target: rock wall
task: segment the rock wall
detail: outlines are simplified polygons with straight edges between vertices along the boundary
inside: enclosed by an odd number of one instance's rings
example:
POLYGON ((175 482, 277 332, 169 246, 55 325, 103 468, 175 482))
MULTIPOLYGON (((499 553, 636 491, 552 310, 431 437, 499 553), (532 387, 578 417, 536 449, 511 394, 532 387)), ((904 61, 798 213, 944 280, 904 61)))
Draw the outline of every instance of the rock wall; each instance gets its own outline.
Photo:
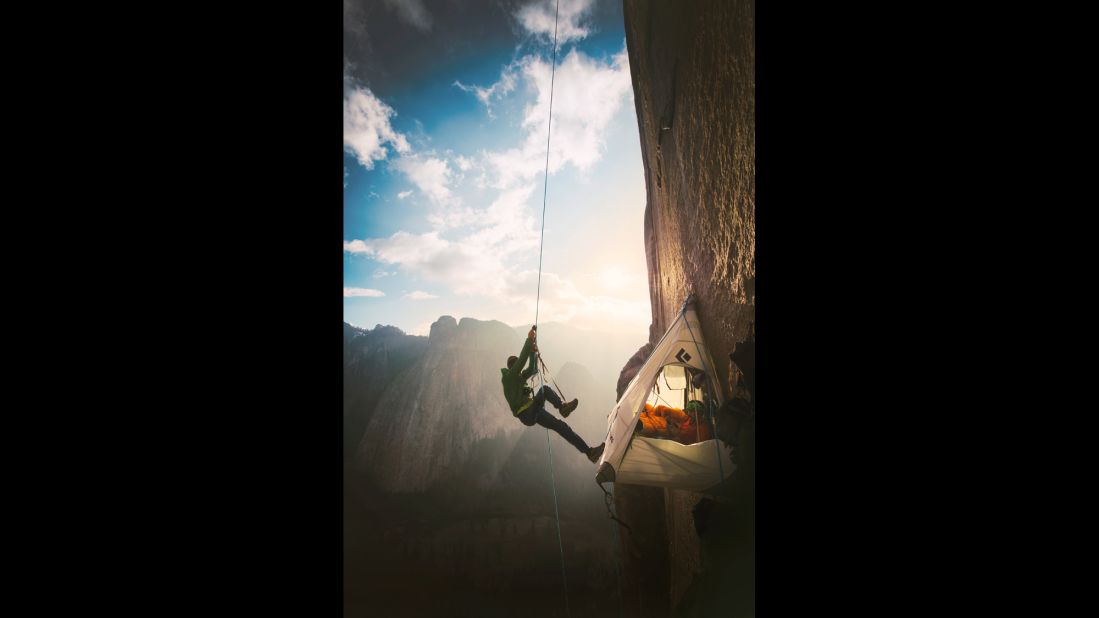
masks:
MULTIPOLYGON (((694 293, 705 339, 717 365, 715 373, 727 399, 731 396, 730 359, 735 343, 747 337, 754 319, 755 235, 755 109, 754 2, 738 0, 685 0, 673 3, 648 0, 624 0, 624 20, 647 189, 645 237, 653 318, 649 342, 655 343, 671 323, 688 294, 694 293)), ((754 616, 754 446, 750 460, 742 460, 732 506, 709 510, 710 533, 737 540, 709 553, 694 524, 695 512, 702 496, 689 492, 623 485, 615 489, 619 516, 637 526, 634 549, 624 540, 624 596, 628 615, 659 616, 723 610, 722 615, 754 616), (732 574, 734 581, 724 581, 732 600, 718 607, 698 596, 713 573, 732 574)))

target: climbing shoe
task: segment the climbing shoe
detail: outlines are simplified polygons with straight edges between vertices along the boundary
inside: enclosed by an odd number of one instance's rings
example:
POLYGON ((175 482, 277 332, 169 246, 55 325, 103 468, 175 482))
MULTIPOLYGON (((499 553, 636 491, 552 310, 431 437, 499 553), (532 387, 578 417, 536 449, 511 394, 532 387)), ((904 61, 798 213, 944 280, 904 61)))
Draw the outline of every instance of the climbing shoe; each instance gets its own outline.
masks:
POLYGON ((589 448, 587 455, 589 459, 592 463, 597 463, 602 455, 605 447, 605 442, 595 447, 589 448))
POLYGON ((578 398, 564 404, 560 409, 560 413, 563 418, 567 418, 572 411, 575 410, 578 405, 578 398))

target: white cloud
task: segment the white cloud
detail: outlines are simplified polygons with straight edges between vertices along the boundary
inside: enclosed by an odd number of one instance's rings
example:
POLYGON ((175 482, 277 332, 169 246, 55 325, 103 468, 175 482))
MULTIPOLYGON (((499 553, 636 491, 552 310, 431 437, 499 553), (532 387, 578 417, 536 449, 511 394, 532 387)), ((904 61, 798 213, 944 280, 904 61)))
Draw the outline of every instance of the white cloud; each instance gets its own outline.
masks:
POLYGON ((373 169, 374 161, 384 160, 389 155, 385 144, 389 144, 399 153, 409 152, 410 146, 405 136, 395 131, 390 124, 390 117, 397 114, 394 110, 376 97, 368 88, 353 87, 345 92, 344 105, 344 148, 354 154, 361 165, 367 169, 373 169))
POLYGON ((440 238, 436 232, 432 232, 425 234, 411 234, 402 230, 387 238, 362 240, 345 241, 345 249, 357 253, 364 253, 385 263, 418 266, 431 262, 434 256, 447 251, 450 247, 450 242, 440 238))
POLYGON ((460 170, 464 172, 470 170, 474 165, 473 160, 460 155, 455 158, 455 163, 460 170))
POLYGON ((367 251, 365 243, 361 240, 353 240, 351 241, 344 241, 344 251, 355 254, 358 253, 366 253, 367 251))
POLYGON ((434 204, 445 206, 458 204, 459 200, 453 195, 448 185, 452 174, 450 167, 445 160, 431 156, 418 154, 403 156, 391 165, 405 174, 413 184, 417 186, 434 204))
POLYGON ((516 18, 526 31, 537 36, 544 36, 552 42, 554 35, 556 13, 556 37, 559 45, 574 39, 582 39, 591 33, 581 22, 591 7, 593 0, 562 0, 558 9, 555 0, 539 0, 521 7, 516 14, 516 18))
POLYGON ((516 75, 517 65, 513 63, 508 65, 502 70, 500 78, 497 82, 488 87, 481 87, 473 85, 466 85, 457 80, 452 84, 466 92, 472 92, 485 107, 489 116, 493 118, 492 107, 493 100, 500 100, 510 93, 515 89, 517 80, 516 75))
POLYGON ((647 284, 647 279, 641 272, 631 273, 619 267, 612 266, 597 272, 582 273, 581 277, 590 285, 606 290, 617 292, 636 287, 640 284, 647 284))
POLYGON ((412 292, 404 295, 403 298, 411 300, 424 300, 435 299, 439 298, 438 296, 425 292, 417 290, 417 291, 412 292))
MULTIPOLYGON (((383 278, 388 276, 392 276, 396 274, 395 272, 388 272, 382 269, 376 269, 372 276, 376 279, 383 278)), ((360 240, 356 242, 361 242, 360 240)))
POLYGON ((498 247, 501 240, 508 239, 513 240, 530 238, 530 228, 535 220, 525 213, 525 204, 535 186, 531 185, 500 192, 495 199, 487 208, 477 208, 454 205, 437 211, 428 215, 428 222, 439 232, 457 228, 471 227, 475 230, 466 242, 472 252, 478 251, 472 244, 482 247, 498 247))
POLYGON ((501 262, 507 263, 513 255, 538 247, 539 235, 538 221, 527 208, 527 203, 534 189, 534 184, 502 191, 489 207, 476 213, 482 227, 465 238, 465 242, 470 248, 483 247, 485 251, 498 255, 501 262))
POLYGON ((598 294, 586 295, 579 291, 571 279, 544 270, 541 275, 541 290, 539 295, 537 270, 527 270, 509 275, 505 288, 506 297, 510 299, 513 315, 508 323, 519 323, 531 321, 536 309, 541 322, 558 321, 568 323, 576 327, 599 330, 636 331, 646 332, 651 320, 651 307, 647 296, 635 295, 638 300, 625 300, 618 297, 598 294))
POLYGON ((507 274, 517 270, 520 259, 536 252, 539 241, 537 221, 526 206, 534 185, 503 191, 488 207, 481 209, 461 209, 458 217, 474 227, 457 239, 449 240, 441 237, 442 229, 419 235, 401 231, 387 238, 345 241, 345 250, 368 255, 382 263, 398 265, 411 274, 444 284, 458 295, 477 295, 496 299, 503 298, 507 274))
POLYGON ((448 283, 458 294, 483 292, 487 286, 491 287, 496 282, 494 278, 485 275, 499 269, 499 261, 477 249, 458 242, 453 242, 440 238, 437 232, 416 234, 400 231, 387 238, 353 241, 361 244, 366 254, 385 264, 399 264, 405 271, 433 280, 448 283))
MULTIPOLYGON (((537 294, 537 270, 532 270, 532 256, 538 256, 540 204, 530 203, 536 188, 540 199, 542 175, 546 161, 546 125, 549 108, 551 67, 549 60, 528 55, 505 67, 498 82, 487 87, 455 85, 476 95, 491 113, 494 103, 523 104, 519 137, 510 148, 457 157, 452 151, 405 153, 388 164, 405 175, 435 208, 425 215, 432 230, 426 233, 398 232, 387 237, 344 241, 345 251, 369 256, 387 268, 399 265, 402 275, 443 286, 450 293, 490 301, 498 318, 513 324, 533 319, 537 294), (462 193, 469 205, 457 197, 468 181, 479 189, 496 189, 487 193, 462 193)), ((584 174, 603 157, 607 128, 633 92, 625 46, 620 53, 607 59, 594 59, 574 49, 559 61, 553 84, 553 123, 549 167, 552 174, 569 164, 584 174)), ((636 295, 637 277, 606 265, 597 278, 577 274, 578 280, 543 270, 539 320, 568 322, 582 328, 617 327, 646 333, 651 317, 647 289, 636 295)), ((579 22, 592 3, 562 1, 562 33, 577 39, 589 33, 579 22)), ((544 13, 545 4, 526 6, 530 32, 543 35, 537 13, 544 13)), ((418 289, 402 296, 410 301, 437 297, 418 289)), ((405 199, 412 192, 402 191, 397 199, 405 199)), ((549 15, 552 29, 552 4, 549 15)))
POLYGON ((426 32, 430 30, 432 25, 432 18, 423 4, 422 0, 385 0, 385 3, 390 9, 395 11, 400 19, 420 30, 426 32))
MULTIPOLYGON (((550 63, 529 55, 515 63, 516 71, 534 97, 525 110, 522 125, 526 132, 521 145, 502 151, 482 152, 479 157, 488 169, 487 182, 499 191, 487 207, 463 206, 449 188, 455 174, 448 162, 432 153, 407 154, 391 164, 404 173, 439 209, 426 215, 433 231, 419 234, 400 231, 390 237, 345 241, 345 249, 354 253, 364 253, 387 265, 399 265, 407 274, 443 284, 456 294, 480 296, 501 303, 518 303, 514 282, 524 276, 518 268, 529 266, 528 256, 536 254, 539 244, 539 220, 528 202, 540 183, 546 155, 546 122, 550 92, 550 63)), ((608 61, 595 60, 575 50, 564 57, 555 79, 553 132, 550 156, 551 174, 568 163, 585 172, 602 157, 606 127, 632 92, 625 47, 608 61)), ((560 280, 561 300, 548 299, 548 306, 561 315, 597 314, 602 311, 623 311, 628 315, 642 315, 646 326, 649 319, 647 302, 620 308, 609 297, 584 295, 571 281, 560 280)), ((457 170, 472 170, 476 163, 467 157, 448 155, 457 170)), ((535 290, 532 284, 529 296, 532 312, 535 290)))
POLYGON ((463 207, 444 209, 428 215, 428 221, 436 230, 445 230, 451 228, 458 228, 476 224, 479 216, 479 211, 473 208, 463 207))
MULTIPOLYGON (((551 175, 569 163, 584 172, 601 159, 605 146, 604 135, 610 122, 632 92, 627 53, 624 48, 606 63, 593 59, 574 49, 563 59, 553 78, 553 115, 550 139, 549 170, 551 175)), ((488 183, 497 188, 505 188, 529 181, 544 172, 546 161, 546 142, 551 83, 551 63, 529 55, 520 61, 521 71, 526 85, 536 93, 534 102, 525 107, 522 126, 526 131, 525 140, 520 146, 503 151, 483 153, 484 159, 493 171, 488 183)))
POLYGON ((384 293, 378 290, 365 288, 351 288, 345 287, 343 290, 343 294, 345 298, 354 297, 385 297, 384 293))

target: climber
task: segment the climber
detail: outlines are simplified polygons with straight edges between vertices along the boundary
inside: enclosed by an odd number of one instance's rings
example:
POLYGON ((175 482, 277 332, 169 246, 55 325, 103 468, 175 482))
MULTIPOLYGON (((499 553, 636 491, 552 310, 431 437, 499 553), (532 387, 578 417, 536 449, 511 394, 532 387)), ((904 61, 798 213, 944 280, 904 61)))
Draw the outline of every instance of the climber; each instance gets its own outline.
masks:
POLYGON ((525 383, 536 373, 536 327, 532 327, 519 357, 511 356, 507 358, 507 368, 502 368, 502 383, 505 397, 513 413, 524 425, 531 426, 537 424, 554 431, 585 455, 595 464, 602 455, 605 444, 594 447, 590 447, 563 421, 553 416, 543 408, 546 400, 558 409, 562 417, 567 417, 578 405, 577 398, 564 404, 556 392, 546 385, 532 398, 532 389, 525 383), (529 356, 529 367, 525 370, 521 369, 529 356))

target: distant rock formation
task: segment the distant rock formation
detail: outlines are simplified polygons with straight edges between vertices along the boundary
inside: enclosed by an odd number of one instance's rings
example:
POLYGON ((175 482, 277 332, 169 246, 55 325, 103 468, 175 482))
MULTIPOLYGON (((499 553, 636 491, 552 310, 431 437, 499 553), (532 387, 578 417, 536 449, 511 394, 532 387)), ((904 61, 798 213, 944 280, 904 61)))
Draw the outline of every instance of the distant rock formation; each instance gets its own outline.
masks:
POLYGON ((443 316, 431 326, 427 349, 409 368, 393 378, 379 398, 356 455, 356 465, 385 490, 393 492, 421 492, 434 483, 456 475, 468 461, 475 441, 517 431, 523 427, 511 415, 500 385, 500 370, 509 355, 517 353, 523 343, 521 337, 508 325, 496 321, 484 322, 464 317, 459 324, 452 316, 443 316))
POLYGON ((564 392, 567 399, 579 398, 580 403, 577 409, 567 420, 573 429, 592 445, 598 444, 603 438, 607 430, 608 416, 615 402, 608 384, 598 381, 586 365, 574 362, 567 362, 558 371, 554 379, 564 392))
POLYGON ((428 337, 408 335, 396 327, 379 325, 370 331, 344 323, 343 356, 344 364, 343 384, 344 450, 349 457, 359 445, 364 431, 383 392, 393 381, 427 350, 428 337))
POLYGON ((629 384, 633 379, 650 355, 655 347, 653 343, 646 343, 630 358, 622 369, 620 373, 616 387, 616 401, 621 398, 629 384))

